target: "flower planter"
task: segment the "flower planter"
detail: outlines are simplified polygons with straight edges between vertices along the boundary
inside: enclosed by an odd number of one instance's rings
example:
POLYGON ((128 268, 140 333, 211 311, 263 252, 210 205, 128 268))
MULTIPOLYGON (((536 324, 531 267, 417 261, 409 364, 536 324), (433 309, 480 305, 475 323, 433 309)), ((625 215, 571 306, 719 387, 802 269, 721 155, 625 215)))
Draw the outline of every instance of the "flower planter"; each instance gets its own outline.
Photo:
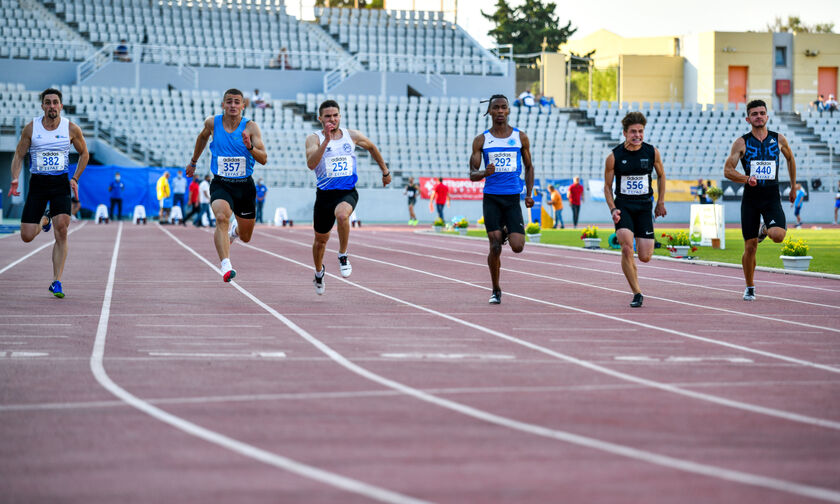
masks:
POLYGON ((813 257, 811 256, 785 256, 783 255, 779 257, 782 259, 785 269, 788 269, 798 271, 807 271, 809 267, 810 262, 813 257))
POLYGON ((688 251, 690 250, 690 246, 675 245, 670 247, 672 250, 669 251, 671 257, 684 257, 688 255, 688 251))
POLYGON ((444 226, 436 225, 434 227, 435 232, 439 233, 443 232, 444 226))
POLYGON ((536 233, 538 234, 528 234, 529 241, 535 243, 540 243, 541 233, 536 233))
POLYGON ((467 235, 468 229, 469 228, 458 228, 458 231, 459 235, 463 236, 467 235))
POLYGON ((583 238, 584 244, 584 248, 589 249, 600 249, 601 238, 583 238))

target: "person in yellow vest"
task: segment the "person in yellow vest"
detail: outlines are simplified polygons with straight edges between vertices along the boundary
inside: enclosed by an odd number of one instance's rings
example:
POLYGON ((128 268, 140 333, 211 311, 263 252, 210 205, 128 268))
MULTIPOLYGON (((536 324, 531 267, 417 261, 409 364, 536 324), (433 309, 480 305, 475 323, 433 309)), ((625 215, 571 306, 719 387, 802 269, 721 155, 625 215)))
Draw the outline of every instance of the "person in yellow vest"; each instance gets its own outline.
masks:
POLYGON ((164 223, 168 221, 168 212, 164 205, 166 200, 170 195, 170 185, 168 181, 170 175, 168 171, 165 171, 162 176, 158 179, 156 184, 157 196, 160 206, 160 222, 164 223))
POLYGON ((557 191, 553 185, 549 185, 548 188, 550 195, 550 203, 553 209, 554 228, 558 228, 558 221, 561 229, 564 229, 564 224, 562 214, 563 205, 562 198, 561 194, 557 191))

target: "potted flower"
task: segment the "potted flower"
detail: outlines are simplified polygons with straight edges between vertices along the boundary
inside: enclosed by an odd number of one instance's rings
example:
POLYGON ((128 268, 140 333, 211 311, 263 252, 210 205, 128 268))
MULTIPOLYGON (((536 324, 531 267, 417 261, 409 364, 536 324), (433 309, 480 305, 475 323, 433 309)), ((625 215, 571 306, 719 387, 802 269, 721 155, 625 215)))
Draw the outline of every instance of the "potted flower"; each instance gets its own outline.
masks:
POLYGON ((581 238, 584 242, 584 248, 591 249, 600 249, 601 238, 599 237, 598 228, 597 226, 588 226, 583 229, 582 233, 581 238))
POLYGON ((790 238, 786 238, 783 242, 780 259, 781 258, 785 267, 783 268, 798 271, 807 271, 809 267, 810 262, 813 257, 808 255, 809 247, 803 239, 799 239, 794 241, 790 238))
MULTIPOLYGON (((716 201, 723 196, 723 191, 721 188, 714 186, 710 186, 706 192, 706 197, 712 201, 713 205, 716 205, 716 201)), ((720 249, 720 238, 712 238, 712 248, 716 249, 720 249)), ((717 208, 718 207, 714 206, 713 210, 715 215, 715 221, 717 224, 717 208)))
POLYGON ((468 220, 465 218, 463 218, 454 225, 457 229, 460 235, 467 235, 469 224, 468 220))
POLYGON ((443 231, 445 224, 445 223, 442 218, 438 217, 433 221, 434 230, 439 233, 443 231))
POLYGON ((540 242, 541 233, 541 229, 540 224, 535 222, 530 222, 526 227, 525 231, 530 241, 536 243, 540 242))
POLYGON ((666 238, 666 245, 670 253, 671 257, 686 257, 690 249, 693 253, 698 248, 691 246, 689 234, 685 231, 679 231, 673 235, 669 234, 663 233, 661 237, 666 238))
POLYGON ((483 225, 485 222, 484 217, 482 216, 477 220, 477 224, 479 225, 483 225))

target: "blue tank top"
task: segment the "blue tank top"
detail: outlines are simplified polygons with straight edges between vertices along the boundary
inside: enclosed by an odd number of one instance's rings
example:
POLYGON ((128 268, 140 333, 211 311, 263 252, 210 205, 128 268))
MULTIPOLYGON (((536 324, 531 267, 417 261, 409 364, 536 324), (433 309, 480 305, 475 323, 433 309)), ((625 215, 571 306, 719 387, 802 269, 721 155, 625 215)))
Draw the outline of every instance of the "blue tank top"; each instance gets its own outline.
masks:
POLYGON ((484 193, 489 194, 502 195, 521 194, 523 186, 523 181, 520 177, 522 170, 521 152, 522 144, 518 128, 513 128, 511 135, 505 138, 495 138, 488 129, 484 133, 484 143, 482 149, 485 167, 492 163, 495 167, 495 173, 485 178, 484 193))
POLYGON ((223 127, 223 115, 217 115, 214 119, 214 127, 212 140, 210 144, 211 157, 211 170, 213 174, 221 177, 237 179, 243 179, 252 176, 255 160, 246 147, 242 139, 242 134, 249 119, 242 117, 239 125, 235 131, 228 133, 223 127))
MULTIPOLYGON (((773 131, 768 131, 767 137, 762 141, 760 141, 750 133, 743 135, 745 143, 745 151, 741 161, 746 177, 755 176, 759 186, 778 186, 779 156, 780 150, 778 142, 778 133, 773 131)), ((746 191, 751 187, 747 185, 744 190, 746 191)))

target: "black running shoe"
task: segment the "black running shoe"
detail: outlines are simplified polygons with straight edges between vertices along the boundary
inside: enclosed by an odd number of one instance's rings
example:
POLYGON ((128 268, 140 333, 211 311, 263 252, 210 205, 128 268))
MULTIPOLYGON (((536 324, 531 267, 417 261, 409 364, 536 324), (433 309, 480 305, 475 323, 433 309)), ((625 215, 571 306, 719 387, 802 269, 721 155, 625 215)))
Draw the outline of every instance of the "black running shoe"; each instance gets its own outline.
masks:
POLYGON ((501 290, 494 290, 489 300, 489 304, 500 304, 501 302, 501 298, 502 294, 501 290))
POLYGON ((507 244, 509 235, 508 230, 506 225, 501 228, 502 236, 502 245, 507 244))
POLYGON ((767 229, 766 224, 762 224, 762 225, 759 230, 758 237, 758 243, 761 243, 767 236, 767 229))
POLYGON ((635 294, 634 294, 632 302, 631 301, 630 306, 635 308, 637 307, 641 307, 643 303, 643 296, 641 293, 637 293, 635 294))

